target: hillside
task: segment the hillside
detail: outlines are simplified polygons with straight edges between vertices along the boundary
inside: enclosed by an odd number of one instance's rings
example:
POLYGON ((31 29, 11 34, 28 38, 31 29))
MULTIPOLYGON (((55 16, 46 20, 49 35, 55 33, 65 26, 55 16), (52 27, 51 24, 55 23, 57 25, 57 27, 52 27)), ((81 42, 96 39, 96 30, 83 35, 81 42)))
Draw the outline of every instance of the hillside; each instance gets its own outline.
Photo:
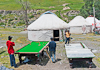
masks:
MULTIPOLYGON (((66 22, 68 22, 76 16, 79 15, 79 11, 84 4, 83 0, 38 0, 40 1, 34 0, 27 0, 28 7, 28 20, 29 24, 36 20, 40 15, 46 11, 50 11, 54 13, 60 18, 64 20, 66 22)), ((10 26, 14 27, 18 26, 25 25, 25 20, 24 22, 25 17, 24 17, 25 15, 23 14, 25 14, 22 9, 22 3, 21 5, 20 0, 0 0, 0 16, 1 20, 0 21, 0 25, 6 26, 10 26)), ((26 0, 22 0, 25 5, 25 2, 26 0)))
MULTIPOLYGON (((27 0, 29 5, 30 5, 30 8, 33 9, 39 9, 52 10, 62 10, 63 8, 63 6, 62 5, 66 3, 67 3, 66 6, 70 7, 70 9, 74 10, 78 10, 83 6, 81 5, 85 5, 84 4, 83 0, 38 0, 40 1, 34 0, 27 0)), ((0 0, 0 10, 20 10, 22 6, 20 5, 19 0, 0 0)), ((24 0, 24 1, 25 1, 26 0, 24 0)))

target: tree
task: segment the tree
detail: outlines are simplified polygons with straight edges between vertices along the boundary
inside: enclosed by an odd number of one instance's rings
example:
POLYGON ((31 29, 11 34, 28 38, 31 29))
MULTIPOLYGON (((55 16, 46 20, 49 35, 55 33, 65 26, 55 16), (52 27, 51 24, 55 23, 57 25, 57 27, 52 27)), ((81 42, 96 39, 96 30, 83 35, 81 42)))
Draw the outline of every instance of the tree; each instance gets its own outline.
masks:
POLYGON ((95 17, 99 19, 100 21, 100 0, 96 0, 95 4, 94 5, 96 13, 95 11, 95 17))
POLYGON ((80 15, 86 18, 87 16, 92 15, 93 15, 93 0, 84 0, 85 3, 83 7, 82 5, 82 8, 80 10, 80 15))
POLYGON ((22 6, 23 11, 24 10, 25 17, 24 21, 25 20, 26 27, 28 27, 28 20, 27 13, 27 9, 29 9, 29 5, 27 1, 28 0, 25 0, 25 3, 23 0, 19 0, 19 2, 22 6))
POLYGON ((93 5, 95 8, 95 17, 99 19, 100 19, 99 14, 100 16, 100 10, 99 12, 100 8, 100 0, 84 0, 85 3, 83 7, 82 5, 82 8, 80 10, 80 15, 86 18, 87 17, 90 15, 93 15, 93 5))

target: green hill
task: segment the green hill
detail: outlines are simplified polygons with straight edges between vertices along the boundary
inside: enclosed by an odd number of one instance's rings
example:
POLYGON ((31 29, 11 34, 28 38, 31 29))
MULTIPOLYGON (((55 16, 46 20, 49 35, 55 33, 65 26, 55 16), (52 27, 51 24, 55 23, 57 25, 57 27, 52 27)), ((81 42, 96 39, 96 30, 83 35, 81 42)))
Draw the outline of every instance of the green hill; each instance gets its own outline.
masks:
MULTIPOLYGON (((68 7, 66 6, 70 7, 70 10, 78 10, 83 6, 81 5, 85 5, 84 4, 83 0, 27 0, 29 5, 30 5, 30 8, 33 9, 39 9, 52 10, 62 10, 63 8, 62 4, 68 3, 69 4, 65 6, 68 7)), ((20 5, 19 0, 0 0, 0 10, 20 10, 22 6, 20 5)), ((26 0, 24 0, 24 1, 25 1, 26 0)))
MULTIPOLYGON (((64 20, 66 22, 68 22, 76 16, 79 15, 79 11, 84 4, 83 0, 27 0, 28 8, 29 9, 35 9, 36 11, 37 12, 33 12, 35 13, 33 16, 33 13, 30 13, 28 11, 28 22, 30 22, 37 19, 41 14, 48 10, 53 10, 56 15, 60 18, 64 20), (37 11, 37 9, 43 9, 43 11, 39 10, 37 11)), ((17 14, 13 14, 9 13, 7 15, 7 11, 11 10, 9 11, 15 10, 13 11, 20 10, 22 11, 22 4, 20 4, 20 0, 0 0, 0 10, 6 10, 6 13, 0 14, 0 18, 3 20, 0 21, 0 25, 5 25, 7 28, 7 26, 11 26, 15 28, 16 26, 20 26, 25 25, 24 17, 24 13, 19 15, 17 12, 17 14)), ((26 0, 21 0, 25 2, 22 3, 24 3, 24 5, 26 0)))

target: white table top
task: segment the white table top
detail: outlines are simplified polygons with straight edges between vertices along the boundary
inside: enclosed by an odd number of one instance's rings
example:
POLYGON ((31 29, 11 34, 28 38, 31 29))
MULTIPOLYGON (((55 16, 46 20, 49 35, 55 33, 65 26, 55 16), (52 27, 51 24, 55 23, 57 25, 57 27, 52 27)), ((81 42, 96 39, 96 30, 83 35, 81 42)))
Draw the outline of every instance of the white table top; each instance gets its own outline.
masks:
POLYGON ((82 50, 72 50, 66 51, 67 57, 70 58, 92 58, 96 56, 88 49, 82 49, 84 50, 80 49, 82 50))
POLYGON ((83 48, 81 44, 79 43, 77 43, 75 44, 66 45, 65 43, 65 49, 69 49, 67 50, 73 49, 88 49, 88 47, 84 44, 83 44, 85 48, 83 48))
POLYGON ((76 43, 78 44, 70 44, 70 46, 65 45, 66 53, 67 57, 70 58, 92 58, 96 56, 91 52, 90 48, 89 50, 85 44, 83 44, 85 48, 82 47, 80 43, 76 43))

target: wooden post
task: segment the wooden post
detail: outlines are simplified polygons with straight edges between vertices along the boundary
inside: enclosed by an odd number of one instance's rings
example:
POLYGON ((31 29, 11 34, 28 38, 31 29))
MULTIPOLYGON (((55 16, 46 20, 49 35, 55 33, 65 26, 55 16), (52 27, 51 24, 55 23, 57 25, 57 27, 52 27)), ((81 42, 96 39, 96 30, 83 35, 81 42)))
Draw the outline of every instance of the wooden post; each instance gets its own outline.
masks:
POLYGON ((26 4, 25 13, 25 19, 26 27, 28 27, 28 23, 27 14, 27 0, 26 0, 26 4))
POLYGON ((93 7, 94 19, 94 30, 96 27, 95 22, 96 24, 95 17, 95 7, 93 7))
POLYGON ((51 62, 53 63, 47 51, 46 49, 46 52, 51 62))

